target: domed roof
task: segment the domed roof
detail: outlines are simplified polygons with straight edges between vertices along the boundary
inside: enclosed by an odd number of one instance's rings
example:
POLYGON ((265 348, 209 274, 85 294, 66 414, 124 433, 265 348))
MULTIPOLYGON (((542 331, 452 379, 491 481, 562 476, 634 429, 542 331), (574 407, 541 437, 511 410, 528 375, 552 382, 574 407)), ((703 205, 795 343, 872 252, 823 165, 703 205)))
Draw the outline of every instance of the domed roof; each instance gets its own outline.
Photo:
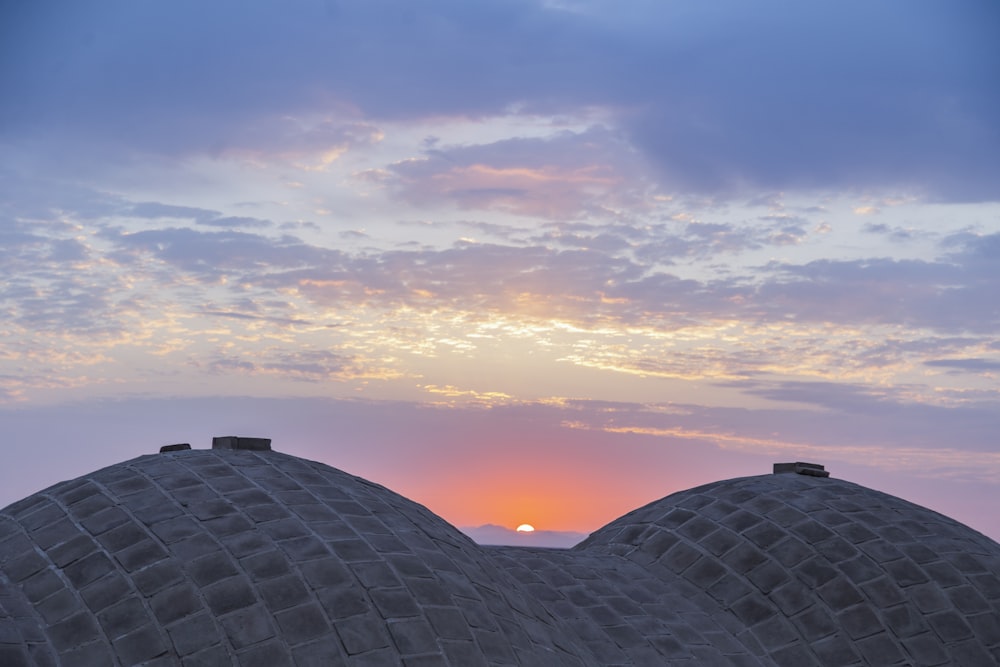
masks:
POLYGON ((734 615, 761 646, 753 651, 784 665, 1000 664, 1000 544, 947 517, 898 498, 842 480, 806 474, 775 474, 716 482, 669 496, 621 517, 590 536, 575 550, 615 554, 635 563, 669 585, 683 579, 707 593, 721 613, 734 615))
POLYGON ((470 539, 423 507, 373 483, 317 463, 274 452, 215 449, 168 452, 139 458, 51 487, 0 512, 0 665, 38 664, 91 665, 134 664, 183 665, 399 664, 401 658, 409 664, 584 664, 564 627, 470 539))
POLYGON ((173 451, 135 459, 54 486, 0 511, 0 665, 354 665, 792 665, 993 664, 1000 661, 1000 545, 951 519, 893 497, 839 480, 790 473, 724 481, 668 496, 610 523, 572 550, 479 546, 427 509, 380 486, 324 465, 270 451, 214 449, 173 451))

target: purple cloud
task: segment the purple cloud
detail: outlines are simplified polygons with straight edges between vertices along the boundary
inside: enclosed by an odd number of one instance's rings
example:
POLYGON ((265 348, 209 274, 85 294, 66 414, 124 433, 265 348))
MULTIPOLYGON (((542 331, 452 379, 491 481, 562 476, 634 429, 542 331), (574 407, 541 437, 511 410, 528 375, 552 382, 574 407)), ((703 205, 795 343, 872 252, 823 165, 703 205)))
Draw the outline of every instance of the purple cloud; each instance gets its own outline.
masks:
POLYGON ((201 208, 164 204, 156 202, 141 202, 133 205, 126 211, 126 215, 148 219, 170 219, 189 220, 200 225, 229 228, 266 228, 274 225, 271 221, 242 216, 224 216, 220 212, 201 208))
POLYGON ((639 161, 622 138, 604 128, 595 127, 581 133, 561 132, 549 138, 515 138, 490 144, 445 148, 436 147, 427 151, 422 159, 401 162, 389 167, 393 177, 388 182, 404 200, 415 204, 450 203, 464 209, 495 209, 523 215, 563 220, 575 218, 586 212, 601 212, 611 208, 644 205, 645 189, 639 161))
MULTIPOLYGON (((411 120, 432 117, 486 117, 507 114, 513 107, 530 114, 566 114, 593 107, 605 108, 633 147, 658 166, 660 186, 671 192, 733 193, 750 188, 787 189, 874 187, 918 190, 943 199, 997 200, 1000 177, 1000 94, 996 86, 1000 48, 989 29, 1000 17, 996 3, 972 0, 950 2, 824 3, 792 7, 774 0, 749 6, 736 2, 699 6, 637 1, 625 12, 617 2, 591 2, 574 12, 535 0, 429 0, 418 7, 402 0, 267 3, 222 1, 206 5, 183 0, 162 5, 115 2, 72 10, 41 0, 8 15, 0 53, 0 87, 10 101, 0 112, 1 139, 19 145, 52 139, 71 149, 62 164, 82 167, 84 146, 90 158, 123 160, 127 149, 169 154, 219 154, 244 147, 272 150, 289 143, 341 146, 368 135, 368 119, 411 120), (325 114, 334 109, 347 123, 300 131, 285 129, 282 118, 325 114)), ((510 188, 479 193, 493 199, 510 188)))
POLYGON ((323 350, 295 350, 287 351, 268 349, 255 353, 250 361, 244 357, 224 353, 215 355, 206 365, 208 372, 223 374, 253 374, 276 375, 301 381, 316 382, 362 374, 361 364, 351 357, 323 350))
POLYGON ((953 369, 960 372, 981 373, 995 373, 1000 372, 1000 361, 980 358, 955 358, 951 359, 934 359, 923 362, 925 366, 949 369, 953 369))

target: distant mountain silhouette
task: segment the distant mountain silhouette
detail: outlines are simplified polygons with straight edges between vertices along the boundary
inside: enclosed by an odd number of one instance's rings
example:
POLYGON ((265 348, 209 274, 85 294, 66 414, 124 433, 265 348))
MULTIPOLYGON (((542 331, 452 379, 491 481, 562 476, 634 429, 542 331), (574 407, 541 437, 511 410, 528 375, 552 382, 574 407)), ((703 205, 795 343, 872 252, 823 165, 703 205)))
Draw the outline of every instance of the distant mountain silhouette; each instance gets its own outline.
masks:
POLYGON ((536 530, 530 533, 520 532, 494 524, 486 524, 476 527, 461 527, 460 530, 480 545, 526 546, 560 548, 569 548, 581 542, 587 537, 586 533, 567 531, 536 530))

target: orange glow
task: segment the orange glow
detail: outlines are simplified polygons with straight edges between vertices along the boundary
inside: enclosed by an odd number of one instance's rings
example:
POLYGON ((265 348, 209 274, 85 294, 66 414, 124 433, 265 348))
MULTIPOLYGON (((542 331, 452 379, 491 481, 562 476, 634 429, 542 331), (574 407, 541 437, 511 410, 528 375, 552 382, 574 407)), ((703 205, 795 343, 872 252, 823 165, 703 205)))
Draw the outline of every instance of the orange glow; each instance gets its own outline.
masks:
POLYGON ((546 167, 539 169, 535 169, 523 167, 517 168, 498 168, 483 164, 474 164, 464 169, 458 168, 453 169, 448 175, 458 180, 464 176, 471 180, 485 181, 486 185, 497 181, 522 183, 534 181, 542 183, 553 182, 596 184, 611 186, 615 184, 616 180, 600 174, 604 169, 596 165, 570 170, 553 167, 546 167))
POLYGON ((518 455, 499 462, 495 457, 473 462, 465 460, 439 472, 431 472, 432 477, 414 485, 413 478, 386 481, 390 487, 420 502, 456 526, 475 526, 487 523, 519 527, 529 515, 533 524, 544 525, 547 529, 589 532, 632 509, 674 490, 688 486, 684 483, 656 485, 652 491, 649 485, 635 483, 634 473, 611 472, 599 461, 559 461, 559 453, 553 452, 551 461, 533 460, 529 471, 518 455))

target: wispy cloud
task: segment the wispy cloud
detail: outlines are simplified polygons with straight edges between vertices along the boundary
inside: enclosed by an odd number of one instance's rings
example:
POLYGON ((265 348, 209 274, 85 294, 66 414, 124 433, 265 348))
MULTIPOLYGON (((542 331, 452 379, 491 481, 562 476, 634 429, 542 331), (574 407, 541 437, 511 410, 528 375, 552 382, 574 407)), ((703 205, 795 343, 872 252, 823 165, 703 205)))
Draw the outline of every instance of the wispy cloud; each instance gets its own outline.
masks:
MULTIPOLYGON (((998 286, 990 268, 994 236, 961 231, 945 236, 936 257, 901 260, 885 258, 772 262, 763 266, 730 266, 727 273, 684 278, 693 262, 710 263, 784 245, 773 241, 774 234, 798 234, 806 225, 804 218, 771 214, 749 224, 673 221, 642 226, 613 222, 550 223, 540 233, 507 235, 495 225, 459 222, 451 229, 478 228, 500 237, 494 243, 455 242, 449 247, 347 251, 274 230, 206 230, 201 222, 229 219, 208 208, 117 200, 111 214, 96 218, 83 233, 84 213, 65 210, 30 223, 7 219, 4 261, 14 276, 4 288, 10 323, 24 332, 50 330, 53 336, 20 343, 16 349, 63 348, 69 335, 91 355, 127 346, 208 354, 190 341, 212 339, 206 318, 230 320, 247 340, 261 340, 261 327, 274 327, 266 336, 287 350, 282 358, 263 365, 249 347, 243 357, 195 358, 193 367, 221 372, 306 378, 361 377, 370 372, 290 362, 295 338, 321 331, 338 354, 387 357, 375 375, 414 373, 389 347, 464 354, 471 360, 487 353, 482 342, 502 331, 524 330, 558 362, 642 378, 728 382, 776 376, 831 382, 874 380, 920 387, 913 400, 970 400, 916 369, 946 368, 942 357, 979 359, 964 369, 987 372, 995 361, 996 310, 981 306, 998 286), (136 231, 125 226, 130 216, 153 222, 136 231), (163 313, 171 313, 168 324, 153 332, 163 313), (67 262, 80 266, 78 273, 61 273, 67 262), (430 335, 411 328, 415 324, 439 330, 430 335), (103 344, 81 341, 103 332, 103 344), (352 326, 334 334, 330 328, 347 322, 352 326)), ((738 391, 776 398, 745 385, 738 391)))
POLYGON ((399 162, 389 168, 390 178, 387 182, 407 201, 418 204, 448 203, 464 209, 494 209, 522 215, 562 220, 575 218, 586 212, 606 212, 627 207, 642 207, 651 184, 645 183, 640 159, 622 137, 602 127, 593 127, 577 134, 566 130, 549 137, 508 139, 490 144, 449 147, 434 147, 419 158, 399 162))
POLYGON ((993 360, 980 358, 954 358, 950 359, 933 359, 925 361, 924 365, 934 367, 949 369, 953 369, 957 371, 977 373, 995 373, 1000 371, 1000 359, 993 360))
POLYGON ((326 381, 360 376, 364 373, 358 361, 349 356, 321 350, 286 351, 266 348, 262 350, 255 350, 253 354, 235 355, 223 353, 215 355, 207 364, 209 372, 229 374, 278 375, 287 378, 312 382, 326 381))

